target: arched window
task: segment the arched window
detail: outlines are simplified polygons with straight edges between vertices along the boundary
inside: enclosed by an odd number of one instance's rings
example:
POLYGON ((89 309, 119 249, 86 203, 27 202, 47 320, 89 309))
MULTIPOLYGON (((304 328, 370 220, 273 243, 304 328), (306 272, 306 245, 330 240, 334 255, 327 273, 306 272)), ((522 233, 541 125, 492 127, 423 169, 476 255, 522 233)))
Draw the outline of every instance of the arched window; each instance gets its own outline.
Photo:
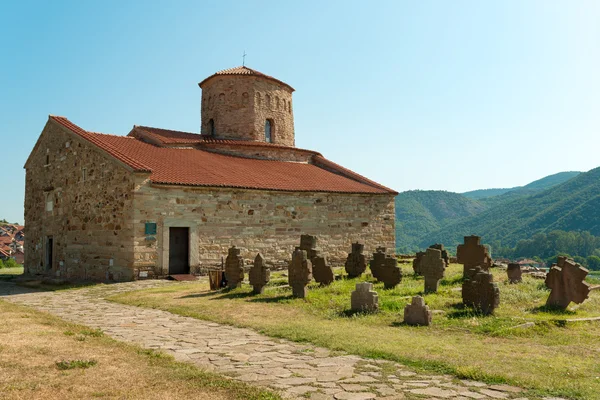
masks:
POLYGON ((214 120, 212 119, 210 119, 208 125, 208 131, 210 136, 215 136, 215 129, 214 120))
POLYGON ((271 119, 267 119, 265 123, 265 140, 266 142, 271 143, 272 141, 272 133, 274 126, 273 127, 273 122, 271 119))

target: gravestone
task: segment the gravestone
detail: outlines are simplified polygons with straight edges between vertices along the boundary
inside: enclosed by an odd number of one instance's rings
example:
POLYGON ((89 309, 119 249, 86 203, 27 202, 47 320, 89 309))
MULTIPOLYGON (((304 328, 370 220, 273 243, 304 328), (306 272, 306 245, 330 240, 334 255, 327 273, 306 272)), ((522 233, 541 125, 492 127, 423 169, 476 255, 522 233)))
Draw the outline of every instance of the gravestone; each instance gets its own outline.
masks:
POLYGON ((325 257, 317 256, 312 259, 312 271, 315 281, 320 284, 324 286, 331 284, 334 280, 334 276, 332 268, 328 265, 325 257))
POLYGON ((253 287, 253 294, 259 294, 263 293, 264 287, 270 280, 270 269, 265 265, 265 261, 262 255, 259 252, 255 258, 253 267, 249 270, 249 279, 250 283, 253 287))
POLYGON ((292 256, 292 259, 288 267, 288 279, 289 285, 292 287, 293 297, 304 298, 308 292, 306 286, 312 279, 312 262, 308 259, 306 251, 299 248, 296 248, 292 256))
POLYGON ((228 251, 228 255, 225 262, 225 273, 227 281, 228 288, 233 288, 240 287, 244 278, 244 261, 240 253, 240 249, 236 248, 236 246, 232 246, 228 251))
POLYGON ((571 301, 580 304, 587 299, 591 289, 589 284, 584 281, 589 271, 573 261, 564 257, 558 257, 558 262, 552 266, 546 277, 545 283, 547 287, 551 289, 550 295, 545 305, 565 310, 571 301))
POLYGON ((306 251, 308 259, 312 261, 316 257, 320 254, 317 248, 317 236, 305 235, 301 235, 300 246, 299 248, 306 251))
POLYGON ((374 312, 378 310, 378 296, 377 292, 373 291, 373 284, 368 282, 356 283, 355 290, 351 294, 351 307, 352 311, 359 312, 374 312))
POLYGON ((469 278, 464 281, 462 287, 462 297, 464 305, 472 307, 484 314, 492 314, 495 308, 498 307, 500 301, 498 285, 493 282, 493 277, 491 273, 484 271, 478 266, 469 271, 469 278))
POLYGON ((449 258, 447 250, 446 251, 443 244, 437 244, 437 243, 430 246, 428 248, 437 249, 441 251, 441 255, 445 262, 446 266, 450 265, 449 264, 449 258))
POLYGON ((405 306, 404 313, 404 323, 415 326, 430 326, 432 319, 432 313, 429 308, 425 303, 424 297, 419 296, 413 296, 411 304, 405 306))
POLYGON ((509 283, 513 284, 522 282, 522 274, 521 265, 517 263, 509 263, 507 268, 507 272, 508 278, 509 283))
POLYGON ((492 261, 490 256, 486 247, 480 244, 481 237, 472 235, 472 236, 464 236, 464 244, 458 245, 457 250, 457 259, 458 263, 463 264, 463 278, 469 278, 470 271, 477 267, 481 267, 481 269, 487 271, 491 265, 492 261))
POLYGON ((425 280, 424 292, 427 293, 437 292, 438 288, 439 280, 443 278, 446 266, 447 266, 446 261, 444 260, 442 251, 434 248, 428 248, 421 260, 421 270, 425 280))
POLYGON ((375 254, 374 252, 370 266, 373 276, 379 281, 384 283, 384 288, 389 289, 393 288, 402 281, 402 270, 397 267, 397 259, 386 254, 386 247, 378 247, 375 254))
POLYGON ((352 243, 352 251, 348 255, 347 259, 345 263, 345 269, 347 273, 349 278, 354 278, 358 277, 362 275, 366 269, 366 258, 363 253, 364 249, 364 244, 358 243, 352 243))
POLYGON ((417 252, 414 260, 413 261, 412 265, 414 272, 415 275, 422 275, 421 264, 422 257, 425 255, 425 252, 417 252))

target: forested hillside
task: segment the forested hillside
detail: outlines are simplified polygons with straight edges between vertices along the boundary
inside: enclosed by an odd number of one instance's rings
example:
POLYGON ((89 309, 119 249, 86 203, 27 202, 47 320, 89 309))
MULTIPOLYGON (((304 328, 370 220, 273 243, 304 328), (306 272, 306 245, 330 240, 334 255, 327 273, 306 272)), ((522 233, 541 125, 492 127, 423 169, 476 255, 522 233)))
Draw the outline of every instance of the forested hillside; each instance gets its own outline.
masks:
POLYGON ((464 235, 474 234, 482 236, 487 243, 503 247, 514 247, 519 240, 531 238, 534 234, 556 230, 571 231, 588 231, 595 236, 600 236, 600 167, 588 172, 580 174, 566 182, 534 194, 500 203, 474 216, 468 217, 443 226, 440 230, 429 233, 423 237, 419 245, 423 247, 435 242, 440 242, 452 247, 459 243, 464 235))
POLYGON ((398 250, 402 252, 411 252, 417 250, 420 238, 429 233, 437 230, 451 222, 470 216, 475 215, 487 209, 485 205, 456 193, 441 191, 417 191, 401 192, 396 198, 396 240, 398 250))

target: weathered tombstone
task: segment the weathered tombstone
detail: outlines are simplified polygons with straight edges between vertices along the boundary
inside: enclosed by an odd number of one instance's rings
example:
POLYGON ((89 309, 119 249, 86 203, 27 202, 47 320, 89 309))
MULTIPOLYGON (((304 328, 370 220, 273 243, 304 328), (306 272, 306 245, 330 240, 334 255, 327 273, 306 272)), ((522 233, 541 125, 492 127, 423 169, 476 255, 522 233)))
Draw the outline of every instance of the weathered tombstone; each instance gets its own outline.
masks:
POLYGON ((263 293, 264 287, 270 280, 270 269, 265 265, 265 261, 262 255, 259 252, 255 258, 253 267, 249 270, 249 279, 250 283, 253 287, 253 294, 259 294, 263 293))
POLYGON ((486 247, 480 244, 481 237, 473 235, 464 237, 464 244, 458 245, 457 250, 457 257, 458 263, 463 264, 463 277, 469 278, 469 272, 477 266, 486 271, 489 269, 492 261, 486 247))
POLYGON ((444 276, 445 269, 447 265, 443 257, 441 250, 433 248, 428 248, 421 260, 421 270, 425 280, 424 292, 427 293, 437 292, 439 282, 444 276))
POLYGON ((522 282, 522 274, 521 265, 517 263, 509 263, 507 269, 508 280, 510 284, 518 283, 522 282))
POLYGON ((441 255, 445 262, 447 267, 449 264, 449 258, 447 250, 445 250, 444 246, 445 245, 436 243, 428 247, 436 250, 437 249, 441 251, 441 255))
POLYGON ((405 306, 404 313, 404 322, 409 325, 420 326, 430 326, 432 319, 432 313, 429 308, 425 303, 424 297, 419 296, 413 296, 411 304, 405 306))
POLYGON ((317 256, 312 259, 312 270, 315 281, 320 284, 324 286, 331 284, 334 280, 334 276, 332 268, 328 265, 325 257, 317 256))
POLYGON ((366 258, 363 253, 364 249, 364 244, 358 243, 352 243, 352 251, 348 255, 347 259, 345 263, 345 269, 347 273, 349 278, 355 278, 360 276, 366 269, 366 258))
POLYGON ((240 254, 240 250, 233 245, 228 251, 228 255, 226 259, 225 266, 225 273, 227 280, 228 288, 233 288, 240 287, 244 278, 244 260, 240 254))
POLYGON ((412 265, 414 272, 415 275, 422 275, 421 264, 422 257, 425 255, 425 252, 417 252, 414 260, 412 265))
POLYGON ((288 267, 288 280, 289 284, 292 288, 294 298, 295 297, 304 298, 307 293, 306 285, 312 280, 312 262, 308 259, 306 251, 299 248, 296 248, 292 256, 292 259, 288 267))
POLYGON ((375 254, 373 252, 373 259, 371 262, 370 266, 373 276, 379 281, 384 282, 384 288, 389 289, 393 288, 402 281, 402 270, 397 267, 397 259, 385 254, 386 249, 383 247, 378 247, 375 254))
POLYGON ((319 252, 317 249, 317 236, 305 235, 301 235, 300 246, 299 248, 306 251, 308 259, 312 262, 313 258, 318 256, 319 252))
POLYGON ((497 284, 493 282, 493 275, 486 271, 482 271, 480 267, 478 266, 469 271, 469 278, 464 281, 462 287, 462 294, 463 302, 466 306, 470 306, 485 314, 491 314, 500 303, 499 290, 497 284))
POLYGON ((558 257, 558 262, 552 266, 546 277, 545 283, 547 287, 551 289, 550 295, 545 305, 565 310, 571 301, 580 304, 587 299, 591 289, 589 284, 584 281, 589 271, 573 261, 564 257, 558 257))
POLYGON ((361 312, 373 312, 378 310, 378 296, 377 292, 373 291, 373 284, 368 282, 356 283, 355 290, 351 294, 351 307, 352 311, 361 312))

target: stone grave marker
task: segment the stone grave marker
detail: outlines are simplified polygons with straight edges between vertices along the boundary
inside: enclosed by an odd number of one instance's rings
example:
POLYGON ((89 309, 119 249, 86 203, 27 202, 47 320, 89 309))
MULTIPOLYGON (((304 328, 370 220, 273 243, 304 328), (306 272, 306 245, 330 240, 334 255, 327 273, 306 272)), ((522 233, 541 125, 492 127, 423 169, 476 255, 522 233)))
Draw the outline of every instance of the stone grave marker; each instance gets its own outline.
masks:
POLYGON ((352 311, 359 312, 374 312, 378 310, 378 296, 377 292, 373 291, 373 284, 369 282, 356 283, 355 290, 351 294, 351 307, 352 311))
POLYGON ((320 284, 324 286, 331 284, 334 280, 334 275, 331 266, 327 265, 327 261, 325 257, 317 256, 312 259, 312 270, 315 281, 320 284))
POLYGON ((419 296, 413 296, 411 304, 405 306, 404 313, 404 322, 409 325, 418 326, 430 326, 432 319, 432 313, 429 308, 425 303, 424 297, 419 296))
POLYGON ((558 257, 557 264, 554 263, 546 277, 545 285, 552 290, 546 304, 547 306, 566 309, 570 302, 580 304, 587 299, 591 289, 589 284, 584 281, 589 271, 572 260, 565 257, 558 257))
POLYGON ((312 279, 312 262, 308 259, 306 251, 299 248, 296 248, 292 255, 292 259, 288 267, 288 279, 289 285, 292 287, 293 297, 304 298, 308 292, 306 286, 312 279))
POLYGON ((425 280, 424 293, 430 293, 437 292, 438 288, 439 280, 443 278, 447 264, 443 257, 443 254, 441 250, 433 248, 428 248, 421 260, 421 270, 425 280))
POLYGON ((445 262, 446 266, 450 265, 449 264, 449 258, 447 250, 445 250, 444 246, 445 245, 436 243, 428 247, 436 250, 437 249, 441 251, 441 255, 445 262))
POLYGON ((384 288, 389 289, 393 288, 401 282, 402 278, 402 270, 398 267, 396 258, 386 255, 386 247, 378 247, 375 254, 374 252, 370 266, 373 276, 379 281, 384 282, 384 288))
POLYGON ((484 271, 478 266, 472 269, 469 274, 470 278, 466 279, 463 283, 462 288, 462 297, 464 305, 472 307, 484 314, 492 314, 495 308, 499 306, 500 299, 499 294, 499 289, 497 284, 493 282, 493 277, 491 273, 484 271))
POLYGON ((517 263, 509 263, 507 268, 507 272, 508 278, 509 283, 513 284, 522 282, 522 274, 521 265, 517 263))
POLYGON ((232 246, 228 251, 228 255, 225 262, 225 273, 227 281, 228 288, 233 288, 240 287, 244 278, 244 261, 240 253, 240 249, 236 248, 236 246, 232 246))
POLYGON ((253 294, 262 294, 265 286, 270 280, 270 271, 269 267, 265 265, 265 260, 261 253, 258 253, 255 258, 253 267, 249 270, 249 279, 250 283, 253 287, 253 294))
POLYGON ((457 246, 457 259, 458 263, 463 264, 463 277, 469 278, 470 271, 477 267, 481 267, 481 269, 487 271, 491 265, 492 261, 486 247, 480 244, 481 237, 472 235, 472 236, 464 236, 464 243, 457 246))
POLYGON ((358 243, 352 243, 352 251, 348 255, 347 259, 345 263, 345 269, 347 273, 349 278, 354 278, 358 277, 362 275, 366 269, 366 258, 363 253, 364 249, 364 244, 358 243))
POLYGON ((301 235, 300 246, 299 248, 306 251, 308 259, 312 262, 313 258, 318 256, 319 252, 317 248, 317 238, 318 237, 305 234, 301 235))
POLYGON ((415 275, 422 275, 421 266, 421 262, 422 258, 425 254, 425 252, 417 252, 414 260, 413 261, 412 265, 414 272, 415 275))

